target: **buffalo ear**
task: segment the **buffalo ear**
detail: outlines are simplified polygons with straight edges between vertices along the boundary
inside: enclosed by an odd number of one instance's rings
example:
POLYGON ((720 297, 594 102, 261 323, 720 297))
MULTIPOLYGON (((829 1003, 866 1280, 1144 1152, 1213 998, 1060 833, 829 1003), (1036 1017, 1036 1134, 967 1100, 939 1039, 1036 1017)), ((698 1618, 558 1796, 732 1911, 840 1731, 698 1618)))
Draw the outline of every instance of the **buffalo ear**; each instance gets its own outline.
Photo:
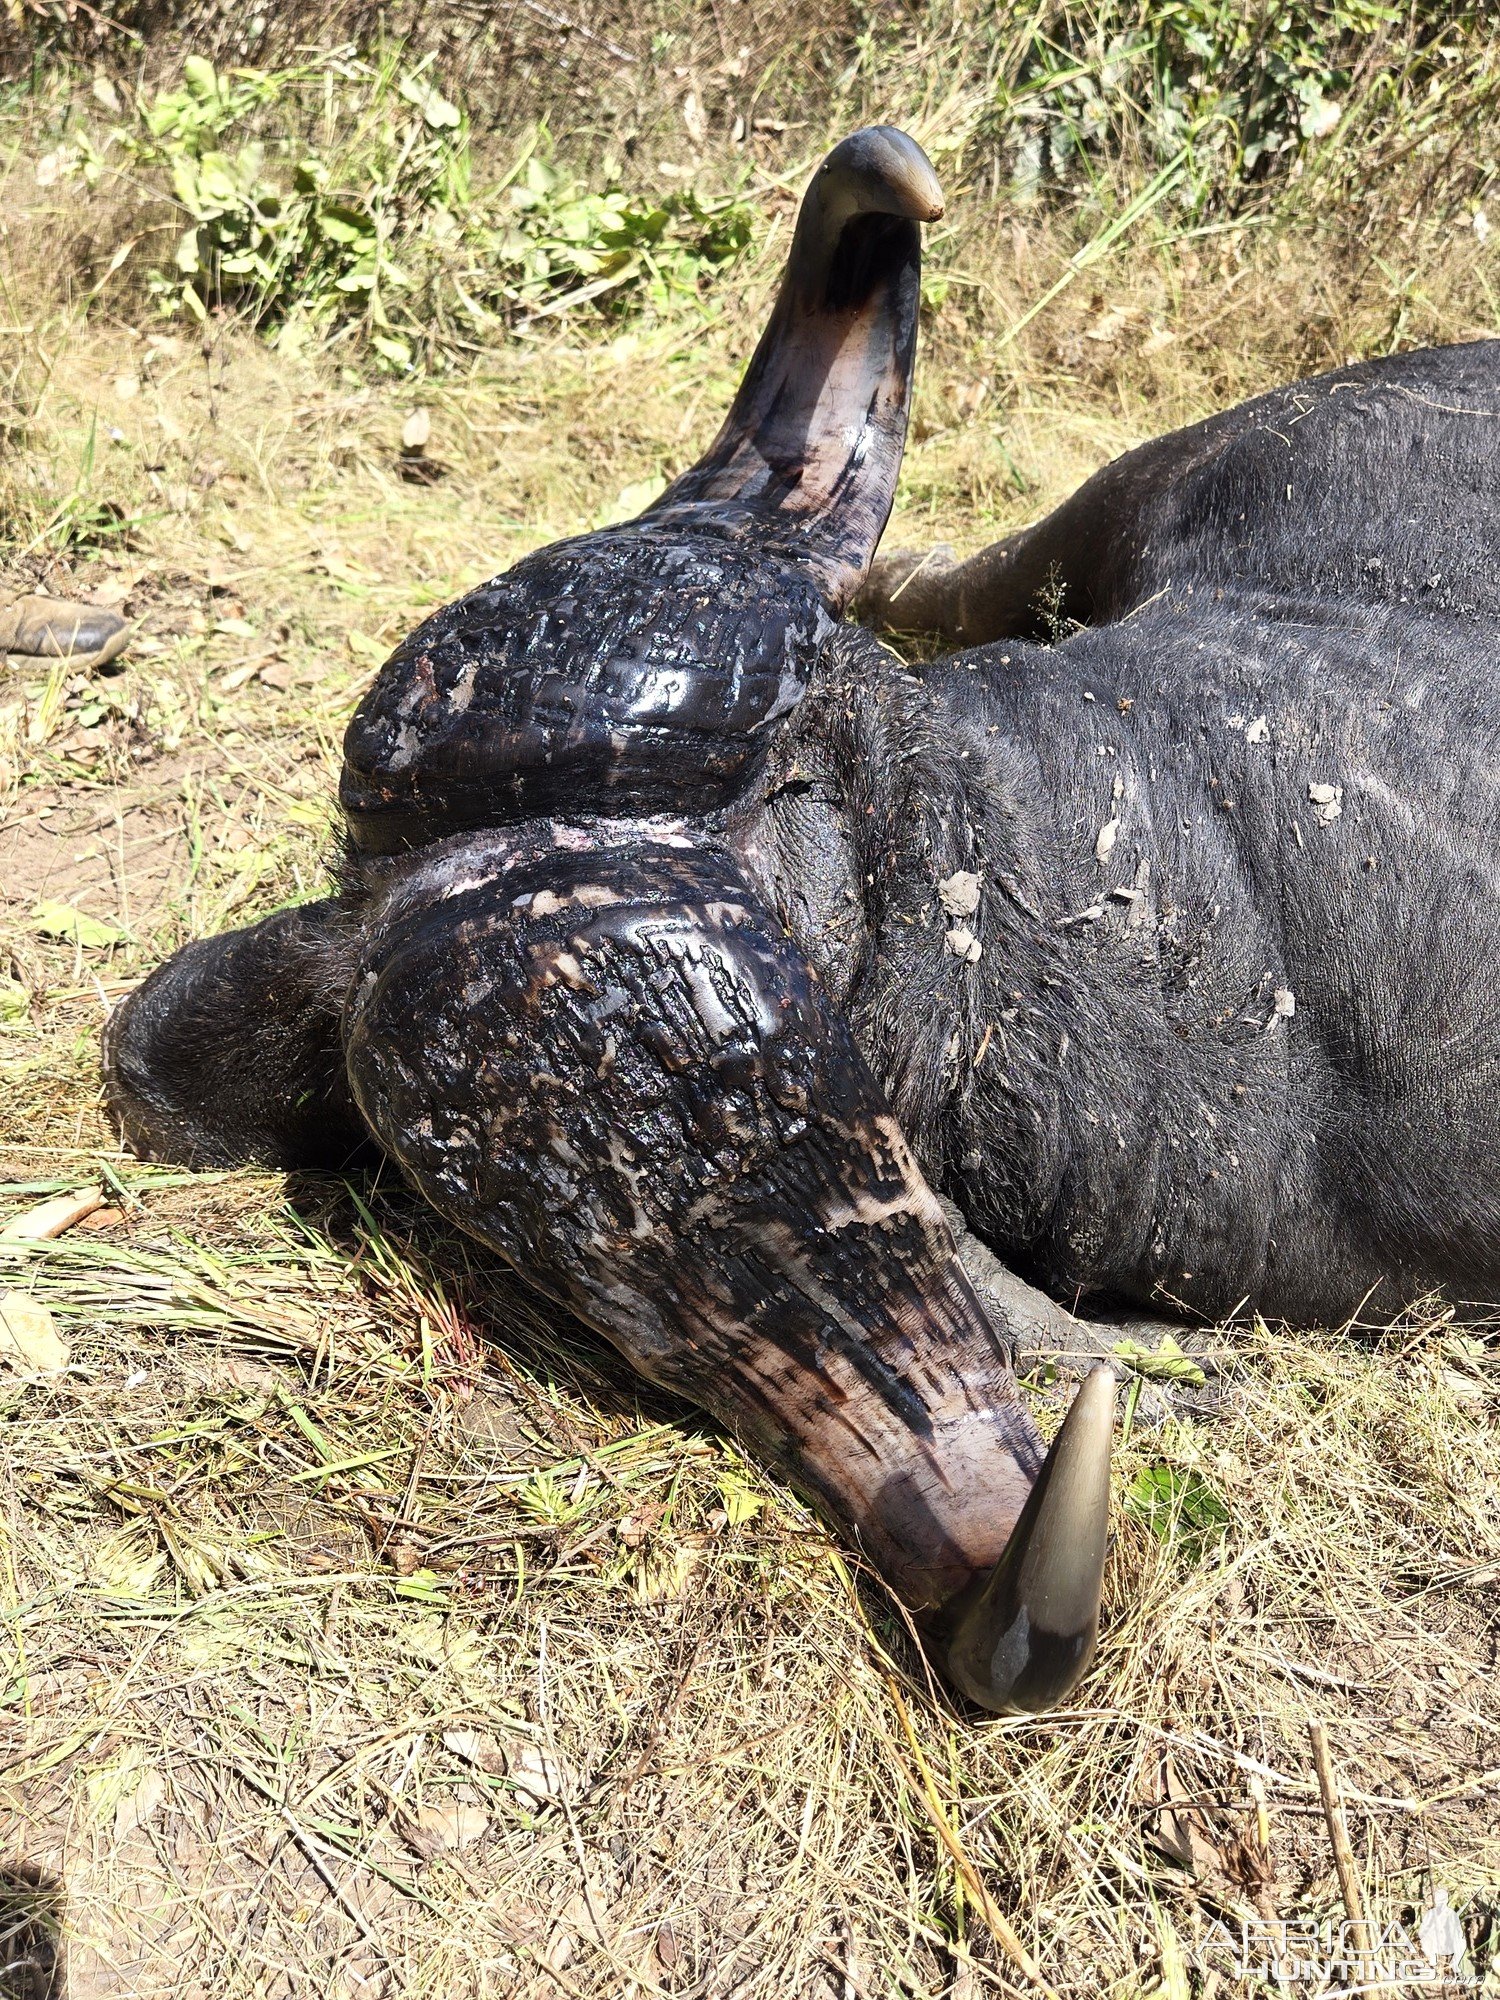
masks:
POLYGON ((907 429, 920 294, 921 224, 943 215, 943 197, 932 166, 916 142, 896 128, 876 125, 851 134, 824 159, 804 198, 778 298, 720 433, 700 460, 676 480, 642 518, 643 527, 714 527, 755 540, 809 572, 831 610, 840 614, 861 585, 890 512, 907 429))

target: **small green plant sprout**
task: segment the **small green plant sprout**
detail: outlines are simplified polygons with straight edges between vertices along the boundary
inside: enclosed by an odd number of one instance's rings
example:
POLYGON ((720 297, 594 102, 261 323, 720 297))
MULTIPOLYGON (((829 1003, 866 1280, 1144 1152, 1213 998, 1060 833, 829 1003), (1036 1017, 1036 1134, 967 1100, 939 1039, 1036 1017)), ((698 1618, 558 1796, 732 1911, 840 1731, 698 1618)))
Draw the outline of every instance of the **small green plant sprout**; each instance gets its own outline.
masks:
POLYGON ((1198 1564, 1229 1527, 1231 1516, 1221 1495, 1201 1473, 1157 1461, 1142 1468, 1131 1481, 1124 1496, 1127 1514, 1144 1523, 1158 1541, 1180 1554, 1189 1563, 1198 1564))
POLYGON ((534 1473, 517 1488, 516 1498, 519 1508, 533 1520, 548 1526, 561 1527, 575 1520, 586 1509, 575 1483, 567 1485, 553 1469, 543 1469, 534 1473))

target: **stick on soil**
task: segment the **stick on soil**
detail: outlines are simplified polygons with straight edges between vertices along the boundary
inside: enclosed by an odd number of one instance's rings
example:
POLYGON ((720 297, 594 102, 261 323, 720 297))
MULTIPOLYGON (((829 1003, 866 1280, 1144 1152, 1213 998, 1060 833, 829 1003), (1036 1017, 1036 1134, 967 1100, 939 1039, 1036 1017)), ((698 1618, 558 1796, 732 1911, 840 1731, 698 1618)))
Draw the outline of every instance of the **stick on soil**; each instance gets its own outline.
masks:
POLYGON ((1364 1911, 1360 1880, 1355 1866, 1342 1799, 1332 1764, 1325 1723, 1318 1719, 1309 1719, 1309 1734, 1317 1778, 1351 1936, 1361 1961, 1360 1976, 1362 1980, 1373 1968, 1373 1946, 1364 1911))

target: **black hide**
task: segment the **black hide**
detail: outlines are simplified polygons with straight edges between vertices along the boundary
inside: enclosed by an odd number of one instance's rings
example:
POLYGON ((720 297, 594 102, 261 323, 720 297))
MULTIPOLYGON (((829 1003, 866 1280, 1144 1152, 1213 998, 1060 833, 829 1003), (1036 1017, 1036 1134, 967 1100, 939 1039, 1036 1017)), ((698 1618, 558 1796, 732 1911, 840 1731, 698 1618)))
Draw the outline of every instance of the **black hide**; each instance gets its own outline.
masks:
MULTIPOLYGON (((1065 1297, 1095 1291, 1141 1301, 1164 1295, 1215 1315, 1241 1306, 1306 1321, 1385 1313, 1433 1285, 1487 1301, 1500 1283, 1500 1022, 1500 346, 1488 343, 1390 358, 1299 386, 1147 447, 1097 478, 1120 511, 1070 504, 1032 534, 1050 544, 1071 508, 1073 603, 1111 618, 1054 645, 1004 640, 906 675, 876 674, 858 652, 799 716, 855 837, 868 937, 846 1004, 927 1170, 999 1252, 1065 1297), (945 950, 938 881, 960 868, 982 877, 974 965, 945 950)), ((1011 594, 1010 623, 1035 622, 1036 604, 1011 594)))

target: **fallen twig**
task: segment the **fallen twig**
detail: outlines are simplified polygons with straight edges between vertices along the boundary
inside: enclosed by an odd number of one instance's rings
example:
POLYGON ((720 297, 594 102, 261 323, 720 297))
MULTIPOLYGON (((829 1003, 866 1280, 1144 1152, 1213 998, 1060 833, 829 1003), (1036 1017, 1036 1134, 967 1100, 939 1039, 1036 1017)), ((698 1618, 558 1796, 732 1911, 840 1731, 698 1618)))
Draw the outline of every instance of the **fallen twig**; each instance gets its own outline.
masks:
POLYGON ((1331 1760, 1325 1724, 1319 1719, 1310 1719, 1308 1727, 1317 1778, 1351 1936, 1361 1961, 1360 1976, 1362 1980, 1373 1968, 1373 1946, 1364 1911, 1359 1878, 1356 1870, 1343 1806, 1331 1760))

